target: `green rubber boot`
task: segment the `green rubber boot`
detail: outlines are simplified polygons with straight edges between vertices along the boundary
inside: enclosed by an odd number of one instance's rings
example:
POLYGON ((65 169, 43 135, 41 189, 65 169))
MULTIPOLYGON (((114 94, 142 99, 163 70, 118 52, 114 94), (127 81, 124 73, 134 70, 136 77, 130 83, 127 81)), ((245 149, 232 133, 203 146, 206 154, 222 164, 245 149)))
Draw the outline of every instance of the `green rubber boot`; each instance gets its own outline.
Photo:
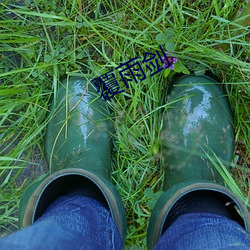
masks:
POLYGON ((206 196, 206 191, 215 192, 211 195, 222 197, 220 198, 230 202, 226 204, 235 204, 241 215, 239 222, 246 230, 250 230, 250 216, 246 207, 237 196, 224 186, 224 182, 221 176, 216 169, 211 163, 211 157, 215 160, 214 153, 224 164, 228 169, 232 159, 234 143, 234 134, 231 110, 226 96, 217 83, 211 78, 204 76, 191 76, 180 77, 174 84, 168 101, 171 105, 163 116, 163 126, 160 137, 161 143, 161 160, 164 167, 165 174, 164 181, 164 192, 157 202, 152 212, 149 224, 147 241, 148 249, 154 249, 158 241, 166 229, 171 216, 171 210, 177 203, 182 198, 188 194, 198 191, 206 196))
POLYGON ((119 193, 110 181, 111 153, 111 138, 112 128, 109 111, 105 102, 99 98, 94 87, 82 78, 74 77, 68 81, 64 81, 58 91, 56 100, 52 102, 50 115, 51 119, 48 124, 45 139, 45 153, 49 163, 50 171, 49 176, 38 181, 27 189, 23 195, 20 203, 19 224, 21 228, 33 224, 44 212, 48 206, 60 196, 74 192, 80 192, 96 199, 109 209, 122 238, 125 242, 126 232, 126 217, 124 207, 119 193))

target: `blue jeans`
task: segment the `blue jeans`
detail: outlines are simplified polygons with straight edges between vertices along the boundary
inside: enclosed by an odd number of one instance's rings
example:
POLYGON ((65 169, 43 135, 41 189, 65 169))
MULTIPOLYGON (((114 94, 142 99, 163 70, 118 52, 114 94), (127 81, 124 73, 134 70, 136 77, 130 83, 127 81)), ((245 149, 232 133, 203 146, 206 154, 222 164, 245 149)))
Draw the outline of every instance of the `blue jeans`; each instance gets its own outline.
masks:
MULTIPOLYGON (((7 236, 0 239, 0 249, 7 250, 37 250, 35 249, 44 250, 71 250, 91 249, 96 250, 106 250, 113 249, 118 250, 123 249, 123 244, 121 238, 109 212, 98 202, 91 198, 82 196, 75 196, 71 197, 61 197, 51 205, 43 215, 34 224, 29 227, 7 236)), ((163 235, 156 246, 156 250, 168 249, 172 250, 217 249, 236 249, 241 250, 250 249, 250 235, 237 223, 225 217, 210 214, 200 213, 195 213, 191 214, 186 214, 178 218, 168 229, 163 235)))
POLYGON ((189 213, 181 216, 167 229, 159 241, 155 249, 158 250, 163 250, 167 249, 174 250, 193 250, 216 249, 231 250, 235 249, 240 250, 250 250, 250 234, 245 231, 238 223, 225 217, 213 214, 201 213, 189 213))
POLYGON ((123 244, 117 228, 114 223, 109 211, 98 202, 92 198, 81 196, 74 196, 70 197, 61 197, 53 203, 39 219, 32 225, 15 233, 0 239, 0 249, 7 250, 79 250, 90 250, 94 249, 98 250, 117 249, 123 249, 123 244))

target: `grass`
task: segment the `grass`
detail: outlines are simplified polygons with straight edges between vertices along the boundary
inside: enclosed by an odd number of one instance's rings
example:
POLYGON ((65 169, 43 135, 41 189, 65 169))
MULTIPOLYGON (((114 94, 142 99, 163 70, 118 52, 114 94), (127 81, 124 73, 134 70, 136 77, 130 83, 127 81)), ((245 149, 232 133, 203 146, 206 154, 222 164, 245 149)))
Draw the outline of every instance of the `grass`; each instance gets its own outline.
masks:
POLYGON ((175 73, 179 72, 200 74, 210 70, 217 76, 226 88, 233 111, 235 124, 235 152, 232 173, 234 180, 228 179, 227 185, 234 187, 236 182, 245 200, 249 202, 250 192, 250 86, 249 37, 249 13, 244 0, 203 1, 199 0, 185 1, 121 1, 95 0, 90 1, 74 0, 47 0, 25 1, 25 7, 18 1, 3 0, 0 5, 0 132, 0 226, 2 235, 14 230, 17 220, 18 205, 21 194, 29 182, 35 178, 31 173, 20 179, 28 165, 33 169, 38 169, 43 158, 43 137, 47 121, 46 117, 50 98, 55 96, 60 80, 73 75, 81 75, 91 80, 137 56, 141 62, 145 52, 154 52, 161 45, 179 59, 174 71, 166 71, 151 77, 147 74, 147 78, 141 83, 131 83, 126 91, 113 97, 108 103, 112 113, 115 128, 113 158, 113 179, 122 196, 127 213, 128 229, 126 245, 134 249, 144 249, 147 224, 153 206, 161 192, 162 170, 159 164, 159 142, 158 138, 161 125, 160 114, 169 107, 163 101, 164 93, 175 73))

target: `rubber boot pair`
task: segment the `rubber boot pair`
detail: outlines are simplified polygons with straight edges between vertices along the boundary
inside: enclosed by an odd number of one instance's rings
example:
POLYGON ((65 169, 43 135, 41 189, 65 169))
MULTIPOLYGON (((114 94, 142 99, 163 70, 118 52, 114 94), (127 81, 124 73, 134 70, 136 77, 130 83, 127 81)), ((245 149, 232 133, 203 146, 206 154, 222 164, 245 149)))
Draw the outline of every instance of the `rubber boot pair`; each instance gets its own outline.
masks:
MULTIPOLYGON (((171 212, 178 202, 189 195, 198 191, 206 195, 208 191, 213 192, 224 202, 236 205, 242 216, 240 223, 249 231, 250 221, 249 213, 243 203, 229 189, 225 188, 223 180, 211 162, 215 159, 214 154, 225 163, 230 164, 233 151, 233 130, 231 110, 223 92, 215 81, 205 76, 186 76, 176 81, 172 89, 169 101, 170 105, 163 117, 163 128, 160 136, 162 145, 161 154, 162 165, 165 169, 164 193, 158 201, 151 215, 148 232, 148 248, 153 249, 163 233, 171 223, 171 212)), ((81 194, 90 196, 98 200, 110 210, 115 223, 124 241, 126 234, 126 220, 125 211, 119 193, 110 181, 110 160, 112 126, 108 109, 104 101, 97 96, 95 88, 81 78, 72 78, 60 87, 57 95, 51 106, 51 119, 48 124, 45 141, 45 149, 51 172, 49 176, 38 181, 27 189, 22 198, 20 208, 20 227, 28 226, 39 218, 50 204, 60 196, 81 190, 81 194)))

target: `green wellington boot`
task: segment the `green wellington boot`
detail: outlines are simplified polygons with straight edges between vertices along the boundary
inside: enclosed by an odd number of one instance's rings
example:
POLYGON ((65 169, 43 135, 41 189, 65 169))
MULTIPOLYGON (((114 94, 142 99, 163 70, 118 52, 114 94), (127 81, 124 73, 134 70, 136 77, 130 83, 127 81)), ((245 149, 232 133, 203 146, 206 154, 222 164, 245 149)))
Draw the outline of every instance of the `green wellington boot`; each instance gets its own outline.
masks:
POLYGON ((114 186, 110 183, 111 149, 111 135, 112 129, 109 112, 105 101, 99 98, 94 87, 82 78, 74 77, 68 81, 64 81, 58 92, 56 100, 52 102, 51 109, 51 119, 48 124, 45 139, 45 152, 49 165, 51 171, 49 176, 37 182, 27 189, 22 198, 20 204, 20 214, 19 224, 21 228, 32 224, 42 215, 48 206, 60 196, 74 192, 89 196, 96 199, 109 209, 122 238, 125 240, 126 230, 126 216, 120 195, 114 186))
POLYGON ((234 143, 234 134, 231 110, 226 96, 217 83, 211 78, 204 76, 191 76, 180 77, 174 84, 168 101, 170 106, 163 117, 163 128, 160 136, 161 144, 161 160, 165 170, 164 185, 164 192, 157 202, 153 210, 149 223, 147 245, 150 250, 154 248, 161 236, 170 224, 171 216, 180 203, 181 199, 189 200, 190 195, 200 194, 207 203, 206 197, 216 197, 226 206, 233 204, 230 213, 234 214, 238 221, 246 230, 250 230, 250 216, 246 207, 238 197, 227 188, 223 186, 224 182, 221 176, 211 163, 206 154, 213 158, 213 152, 228 168, 232 159, 234 143), (241 216, 236 211, 236 206, 241 216))

